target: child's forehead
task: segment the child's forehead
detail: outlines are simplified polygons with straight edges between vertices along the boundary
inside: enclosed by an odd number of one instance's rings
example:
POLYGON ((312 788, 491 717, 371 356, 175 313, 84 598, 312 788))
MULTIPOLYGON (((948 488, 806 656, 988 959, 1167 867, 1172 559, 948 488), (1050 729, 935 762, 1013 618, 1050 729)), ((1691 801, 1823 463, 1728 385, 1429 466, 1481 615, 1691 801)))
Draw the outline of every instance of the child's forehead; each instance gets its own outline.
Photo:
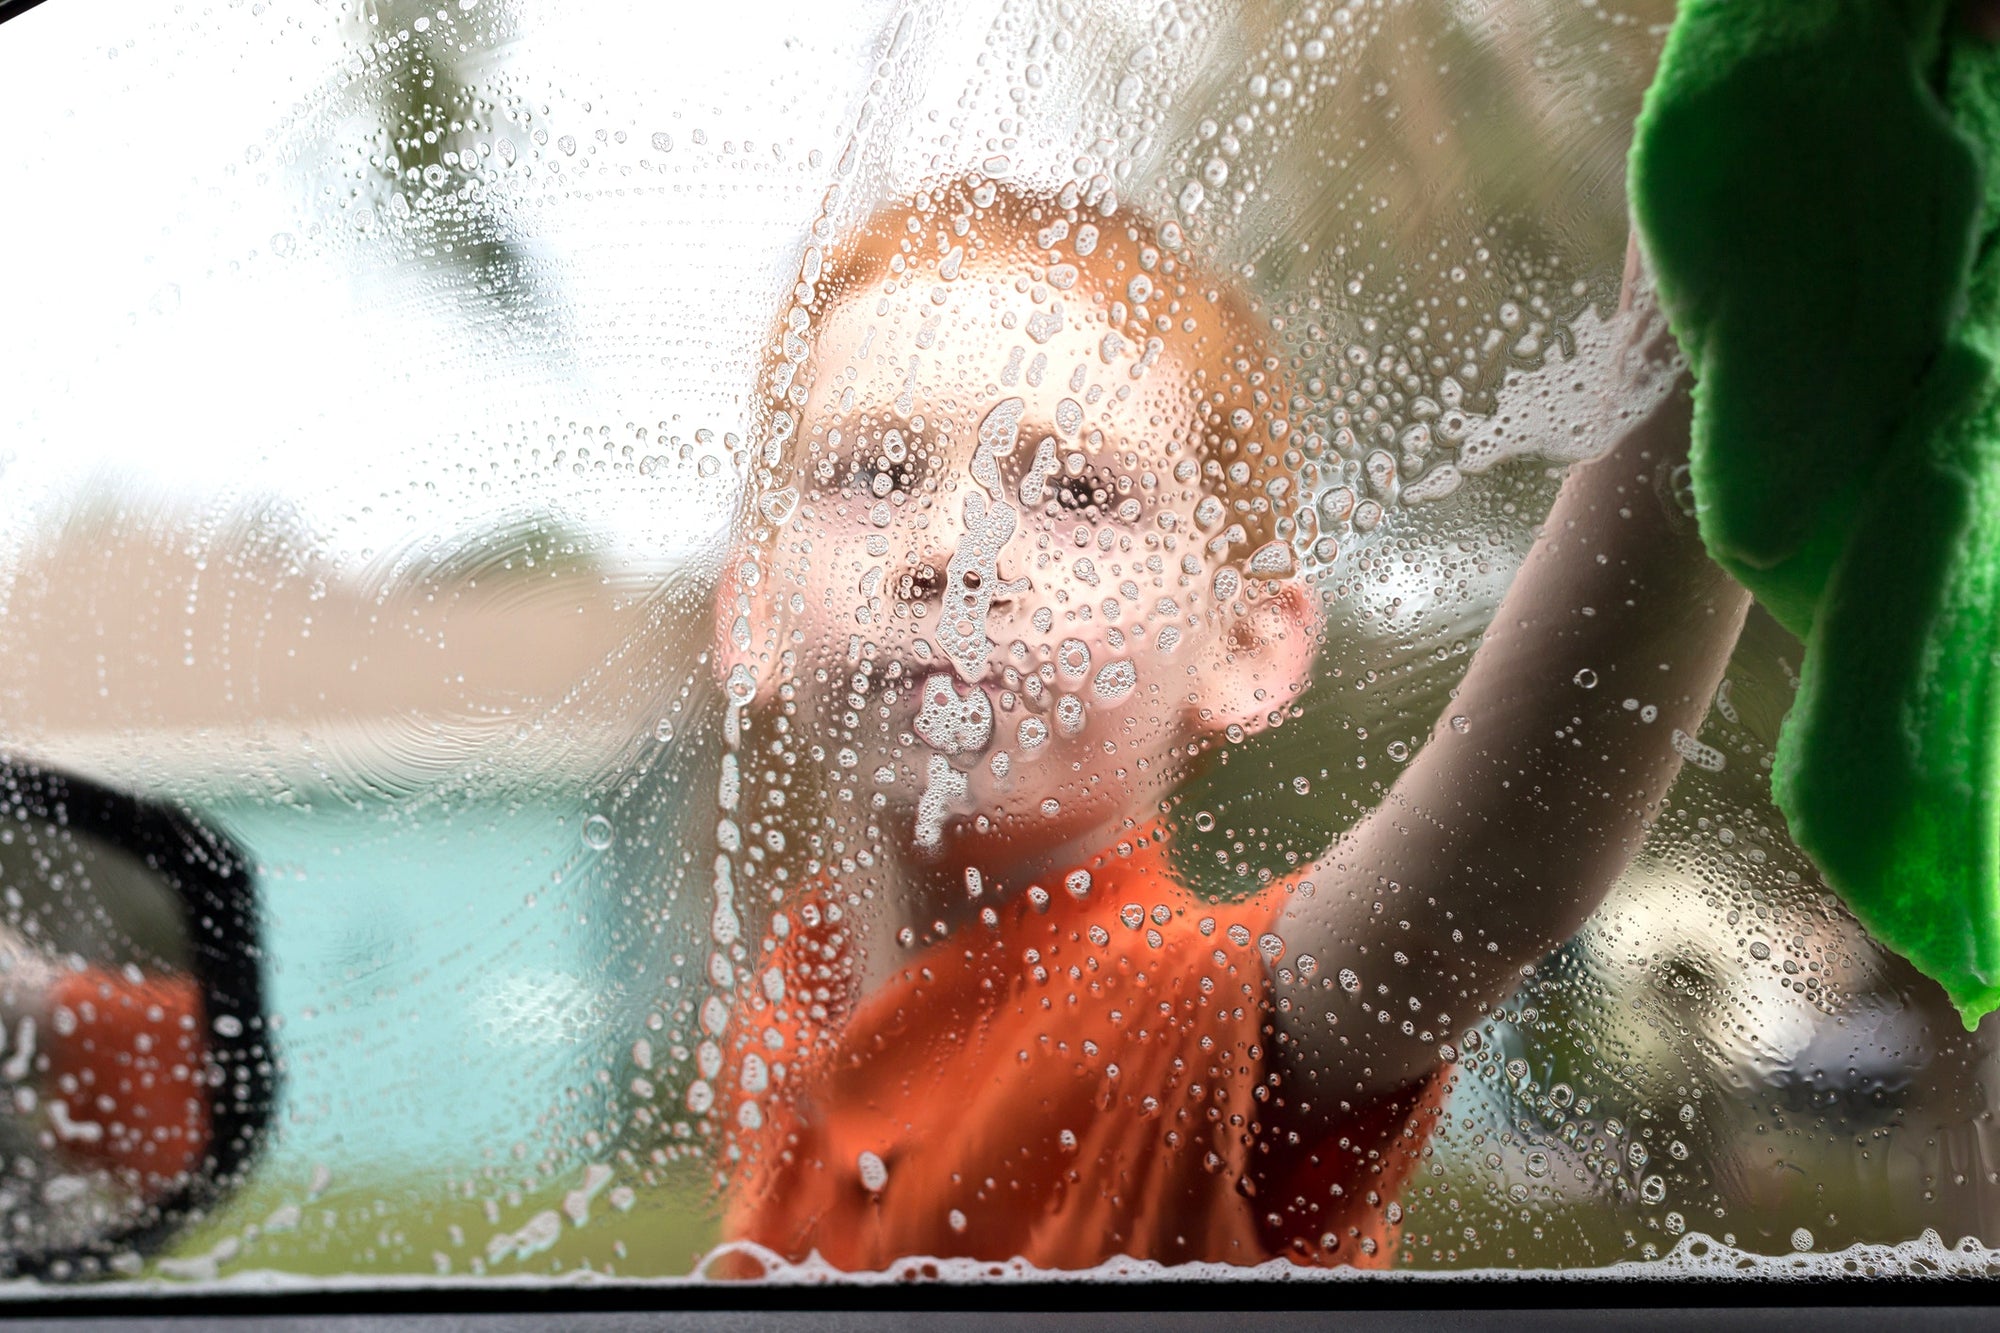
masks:
POLYGON ((812 377, 801 440, 826 446, 834 432, 846 443, 866 428, 923 415, 930 434, 970 451, 977 422, 998 402, 1018 398, 1020 427, 1031 442, 1047 434, 1091 452, 1111 448, 1164 462, 1187 450, 1220 445, 1223 434, 1267 426, 1278 401, 1274 360, 1247 320, 1218 292, 1187 281, 1185 264, 1123 227, 1021 217, 1015 212, 958 230, 934 217, 900 238, 879 223, 856 242, 863 252, 849 257, 850 278, 825 305, 814 340, 812 377))

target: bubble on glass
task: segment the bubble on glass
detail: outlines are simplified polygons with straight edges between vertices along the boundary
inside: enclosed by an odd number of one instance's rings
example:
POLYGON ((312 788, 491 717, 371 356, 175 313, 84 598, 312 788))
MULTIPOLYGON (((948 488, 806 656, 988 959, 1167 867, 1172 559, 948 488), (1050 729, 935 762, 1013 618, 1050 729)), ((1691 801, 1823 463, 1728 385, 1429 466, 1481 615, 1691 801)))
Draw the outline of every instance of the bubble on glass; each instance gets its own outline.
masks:
POLYGON ((1700 741, 1679 729, 1673 729, 1670 738, 1673 748, 1690 766, 1710 772, 1720 772, 1727 766, 1727 758, 1721 751, 1700 741))

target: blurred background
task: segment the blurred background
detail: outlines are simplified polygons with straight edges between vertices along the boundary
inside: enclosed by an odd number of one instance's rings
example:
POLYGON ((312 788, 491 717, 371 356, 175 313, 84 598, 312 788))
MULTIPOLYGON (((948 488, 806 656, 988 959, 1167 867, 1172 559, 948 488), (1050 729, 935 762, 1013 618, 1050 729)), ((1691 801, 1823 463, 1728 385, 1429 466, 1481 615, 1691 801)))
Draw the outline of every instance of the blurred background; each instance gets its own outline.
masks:
MULTIPOLYGON (((1184 874, 1220 898, 1287 871, 1374 803, 1442 709, 1568 463, 1607 443, 1597 401, 1625 242, 1622 159, 1671 0, 1088 4, 765 0, 754 13, 591 0, 265 0, 203 10, 67 0, 0 28, 16 187, 0 221, 11 301, 0 339, 0 749, 190 803, 231 830, 259 863, 285 1078, 276 1135, 253 1181, 155 1268, 191 1281, 268 1268, 303 1274, 690 1273, 716 1239, 713 1168, 678 1118, 714 847, 700 809, 721 750, 710 593, 755 440, 756 365, 811 242, 935 176, 975 169, 1168 221, 1252 291, 1290 359, 1317 501, 1293 541, 1333 612, 1318 681, 1291 721, 1192 770, 1168 817, 1184 874)), ((2000 1228, 1993 1033, 1964 1033, 1939 992, 1867 941, 1787 838, 1766 786, 1799 646, 1755 615, 1667 816, 1605 909, 1465 1043, 1447 1120, 1406 1199, 1404 1265, 1424 1269, 1582 1267, 1712 1252, 1787 1255, 1971 1236, 1975 1263, 2000 1228)))

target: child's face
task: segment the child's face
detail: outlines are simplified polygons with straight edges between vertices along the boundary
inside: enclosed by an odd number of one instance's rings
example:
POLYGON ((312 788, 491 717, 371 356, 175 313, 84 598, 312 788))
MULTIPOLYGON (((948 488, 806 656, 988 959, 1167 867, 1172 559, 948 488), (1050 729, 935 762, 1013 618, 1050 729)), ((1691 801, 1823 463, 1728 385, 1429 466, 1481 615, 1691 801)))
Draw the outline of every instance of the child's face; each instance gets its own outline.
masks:
POLYGON ((762 708, 787 708, 800 768, 826 776, 837 799, 879 812, 884 841, 939 855, 1003 860, 1140 819, 1184 770, 1175 753, 1210 730, 1256 725, 1289 702, 1311 655, 1302 595, 1272 592, 1250 574, 1254 531, 1271 532, 1271 516, 1233 511, 1234 498, 1262 492, 1203 472, 1247 465, 1258 482, 1290 471, 1260 349, 1239 317, 1180 285, 1171 257, 1144 250, 1112 222, 1042 247, 1046 224, 991 217, 959 238, 946 220, 924 219, 892 294, 883 292, 902 235, 883 240, 880 273, 828 309, 816 333, 809 388, 790 453, 800 501, 762 551, 754 587, 731 582, 719 619, 731 659, 751 664, 762 708), (968 252, 956 260, 937 246, 941 231, 968 252), (1240 442, 1222 454, 1208 432, 1240 442))

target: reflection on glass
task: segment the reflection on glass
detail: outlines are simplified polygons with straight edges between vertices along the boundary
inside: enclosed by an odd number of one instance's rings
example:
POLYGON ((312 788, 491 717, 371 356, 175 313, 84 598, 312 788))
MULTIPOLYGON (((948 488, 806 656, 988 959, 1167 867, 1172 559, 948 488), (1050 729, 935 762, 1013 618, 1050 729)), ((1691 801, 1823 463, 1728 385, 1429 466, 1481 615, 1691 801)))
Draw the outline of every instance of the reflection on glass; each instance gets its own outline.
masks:
POLYGON ((24 1251, 74 1249, 105 1229, 107 1219, 130 1226, 189 1176, 210 1148, 207 1100, 197 1089, 205 1071, 206 1013, 193 977, 181 909, 166 886, 130 853, 56 827, 11 823, 0 841, 0 872, 9 911, 0 929, 0 1007, 8 1036, 7 1059, 0 1072, 14 1088, 9 1114, 0 1118, 0 1141, 10 1170, 4 1199, 9 1239, 24 1251))
POLYGON ((1571 853, 1563 784, 1521 807, 1518 870, 1469 928, 1442 921, 1383 974, 1312 942, 1304 904, 1348 899, 1319 863, 1363 844, 1419 789, 1472 805, 1510 793, 1468 670, 1568 478, 1664 400, 1630 377, 1621 160, 1668 5, 1291 5, 1272 8, 794 5, 758 21, 633 6, 376 2, 193 14, 47 4, 0 31, 0 79, 25 91, 23 167, 46 195, 0 220, 29 320, 6 327, 9 523, 0 535, 0 749, 192 804, 253 858, 281 1080, 256 1168, 145 1271, 190 1282, 252 1273, 783 1275, 813 1258, 848 1266, 1218 1260, 1456 1269, 1835 1255, 1867 1267, 1981 1265, 1995 1225, 1990 1035, 1961 1033, 1936 991, 1875 947, 1825 892, 1768 802, 1769 751, 1798 667, 1797 645, 1755 610, 1715 687, 1639 688, 1609 656, 1520 672, 1520 697, 1671 732, 1678 778, 1574 920, 1524 907, 1571 853), (1361 1084, 1260 1139, 1311 1069, 1361 1084), (1345 1009, 1324 1050, 1286 1026, 1304 988, 1345 1009), (1337 1066, 1364 1023, 1387 1057, 1337 1066), (1345 1136, 1353 1162, 1291 1162, 1345 1136))

